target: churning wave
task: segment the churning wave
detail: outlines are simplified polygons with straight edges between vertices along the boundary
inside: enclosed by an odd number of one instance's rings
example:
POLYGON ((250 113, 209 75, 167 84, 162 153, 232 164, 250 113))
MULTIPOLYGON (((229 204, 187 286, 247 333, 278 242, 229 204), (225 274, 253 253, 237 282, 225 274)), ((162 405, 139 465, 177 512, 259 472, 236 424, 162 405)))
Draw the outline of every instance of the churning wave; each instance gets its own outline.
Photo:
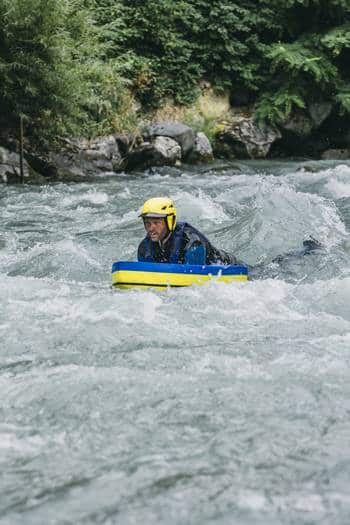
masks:
POLYGON ((349 166, 343 163, 267 163, 216 164, 197 169, 152 171, 142 176, 111 177, 86 183, 40 187, 2 187, 0 229, 0 384, 2 395, 0 434, 0 460, 2 476, 1 523, 164 523, 239 524, 264 523, 347 523, 350 510, 348 494, 350 458, 349 454, 350 336, 350 217, 349 166), (204 286, 156 292, 152 290, 111 290, 110 273, 112 261, 135 259, 138 243, 145 233, 137 215, 144 199, 161 194, 175 198, 181 220, 185 219, 208 235, 218 247, 233 251, 239 258, 260 269, 257 278, 248 282, 227 284, 213 281, 204 286), (299 252, 310 235, 323 245, 301 258, 299 252))

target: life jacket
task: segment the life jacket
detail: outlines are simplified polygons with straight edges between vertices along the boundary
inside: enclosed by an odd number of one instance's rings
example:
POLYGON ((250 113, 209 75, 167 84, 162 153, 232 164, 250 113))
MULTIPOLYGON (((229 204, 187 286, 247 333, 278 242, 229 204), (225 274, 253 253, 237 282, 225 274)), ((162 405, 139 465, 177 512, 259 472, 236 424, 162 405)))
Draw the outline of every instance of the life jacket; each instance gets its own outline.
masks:
MULTIPOLYGON (((184 228, 189 224, 185 222, 177 222, 175 229, 167 242, 171 243, 170 248, 169 263, 175 264, 179 263, 181 249, 183 241, 184 228)), ((146 262, 156 262, 154 254, 154 243, 147 235, 141 243, 144 249, 143 260, 146 262)))
POLYGON ((224 264, 235 264, 236 261, 234 256, 216 248, 210 242, 207 237, 187 222, 177 222, 176 228, 166 243, 166 249, 169 245, 169 253, 168 253, 165 261, 160 261, 156 259, 155 248, 158 244, 150 240, 147 235, 141 243, 139 249, 139 260, 146 262, 166 262, 174 264, 183 264, 185 259, 186 245, 185 233, 189 236, 189 246, 191 243, 191 235, 195 237, 195 241, 200 243, 205 250, 205 264, 213 264, 217 263, 224 264))

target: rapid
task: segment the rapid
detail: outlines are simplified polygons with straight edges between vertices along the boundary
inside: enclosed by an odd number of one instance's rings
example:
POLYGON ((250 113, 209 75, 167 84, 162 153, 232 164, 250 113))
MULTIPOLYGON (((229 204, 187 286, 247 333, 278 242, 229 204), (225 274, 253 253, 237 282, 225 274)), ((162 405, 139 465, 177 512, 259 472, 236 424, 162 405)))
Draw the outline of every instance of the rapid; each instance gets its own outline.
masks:
POLYGON ((72 183, 57 183, 44 186, 0 186, 0 525, 95 524, 195 524, 202 525, 349 524, 350 506, 350 162, 253 162, 219 163, 200 167, 162 168, 143 173, 113 175, 72 183), (145 199, 162 195, 174 198, 179 215, 206 234, 216 246, 233 252, 240 259, 260 268, 259 275, 245 284, 212 282, 206 285, 165 291, 112 289, 110 271, 114 260, 136 260, 137 247, 145 232, 137 213, 145 199), (310 235, 322 243, 324 247, 303 257, 291 256, 279 263, 271 261, 278 255, 297 250, 310 235))

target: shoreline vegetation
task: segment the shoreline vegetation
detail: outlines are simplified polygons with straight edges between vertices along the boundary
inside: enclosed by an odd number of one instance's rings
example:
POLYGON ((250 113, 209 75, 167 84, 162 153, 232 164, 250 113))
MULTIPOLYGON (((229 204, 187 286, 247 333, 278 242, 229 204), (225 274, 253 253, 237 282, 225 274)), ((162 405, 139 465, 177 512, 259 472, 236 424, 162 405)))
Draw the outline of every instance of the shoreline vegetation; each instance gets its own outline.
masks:
POLYGON ((23 121, 24 139, 25 177, 34 172, 45 179, 94 171, 120 171, 191 162, 207 162, 214 158, 283 158, 295 156, 319 159, 350 159, 350 0, 245 0, 238 2, 226 0, 61 0, 0 0, 0 108, 0 181, 9 182, 18 180, 19 127, 23 121))

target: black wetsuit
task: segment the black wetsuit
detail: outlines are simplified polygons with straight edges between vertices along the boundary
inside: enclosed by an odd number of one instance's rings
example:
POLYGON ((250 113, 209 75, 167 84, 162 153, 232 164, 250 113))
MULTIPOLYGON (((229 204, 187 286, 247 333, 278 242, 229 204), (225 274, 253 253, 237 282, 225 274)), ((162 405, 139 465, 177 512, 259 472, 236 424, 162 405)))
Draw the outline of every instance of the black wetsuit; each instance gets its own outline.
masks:
POLYGON ((142 261, 163 263, 188 264, 218 264, 229 265, 238 263, 235 256, 222 250, 215 248, 205 236, 195 228, 186 222, 179 222, 170 236, 162 245, 160 242, 152 242, 148 236, 143 239, 138 248, 138 260, 142 261))

